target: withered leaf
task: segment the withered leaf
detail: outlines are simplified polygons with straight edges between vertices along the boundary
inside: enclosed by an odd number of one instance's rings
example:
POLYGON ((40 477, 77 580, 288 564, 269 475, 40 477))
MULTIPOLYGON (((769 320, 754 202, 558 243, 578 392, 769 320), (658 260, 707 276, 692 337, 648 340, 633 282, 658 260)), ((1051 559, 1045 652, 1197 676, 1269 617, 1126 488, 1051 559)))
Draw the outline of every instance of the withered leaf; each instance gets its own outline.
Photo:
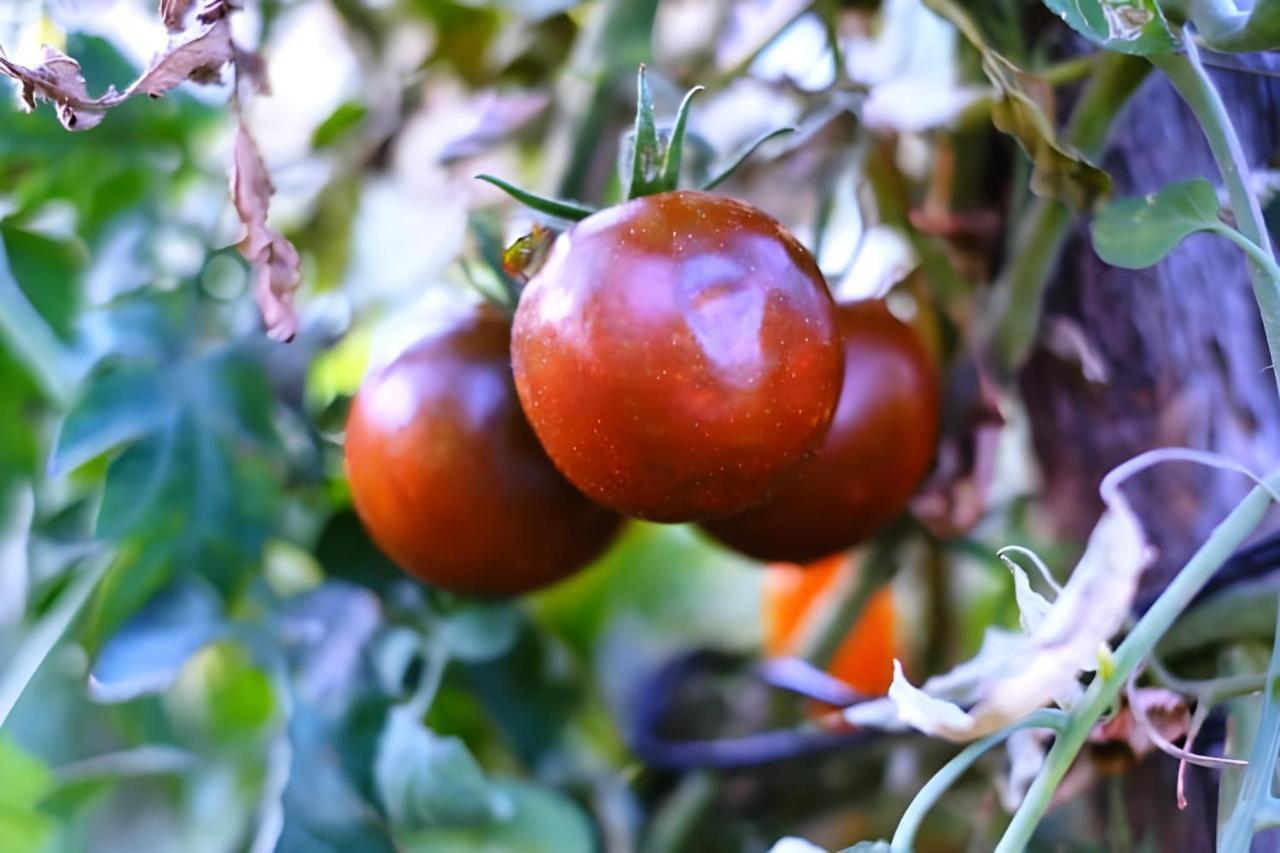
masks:
POLYGON ((229 21, 224 15, 200 24, 196 28, 172 39, 166 51, 155 58, 144 72, 126 91, 125 97, 141 92, 151 97, 159 97, 188 79, 200 84, 220 82, 222 68, 236 57, 231 38, 229 21))
POLYGON ((1015 138, 1034 164, 1030 188, 1038 194, 1059 199, 1077 210, 1092 210, 1111 193, 1112 181, 1108 173, 1089 162, 1085 156, 1058 138, 1053 122, 1052 90, 1044 81, 1020 68, 989 46, 976 23, 960 5, 949 0, 926 0, 930 9, 949 20, 981 55, 983 71, 996 91, 992 109, 992 121, 999 130, 1015 138))
POLYGON ((90 98, 79 63, 62 52, 45 45, 41 63, 34 67, 23 66, 11 61, 0 51, 0 72, 22 83, 21 98, 27 110, 34 111, 39 101, 48 101, 54 104, 60 121, 67 130, 86 130, 100 124, 107 110, 125 98, 111 89, 100 98, 90 98))
POLYGON ((237 248, 253 268, 254 295, 271 339, 287 341, 296 335, 298 323, 293 307, 293 296, 300 282, 300 260, 297 250, 287 238, 266 224, 270 200, 275 191, 255 141, 243 122, 238 128, 231 171, 231 191, 233 203, 246 231, 237 248))
MULTIPOLYGON (((54 104, 60 123, 68 130, 87 130, 100 124, 107 111, 138 93, 159 97, 186 80, 204 84, 217 82, 225 65, 236 60, 237 53, 231 39, 228 13, 237 7, 231 0, 205 0, 192 28, 173 36, 166 50, 156 57, 140 77, 123 92, 110 88, 100 97, 94 98, 89 95, 80 64, 74 59, 46 44, 40 64, 30 67, 13 62, 0 49, 0 73, 21 82, 21 99, 29 112, 42 100, 54 104)), ((161 13, 167 24, 172 20, 182 21, 193 0, 162 0, 161 13)))
POLYGON ((188 12, 194 0, 160 0, 160 13, 165 26, 172 32, 181 30, 188 12))

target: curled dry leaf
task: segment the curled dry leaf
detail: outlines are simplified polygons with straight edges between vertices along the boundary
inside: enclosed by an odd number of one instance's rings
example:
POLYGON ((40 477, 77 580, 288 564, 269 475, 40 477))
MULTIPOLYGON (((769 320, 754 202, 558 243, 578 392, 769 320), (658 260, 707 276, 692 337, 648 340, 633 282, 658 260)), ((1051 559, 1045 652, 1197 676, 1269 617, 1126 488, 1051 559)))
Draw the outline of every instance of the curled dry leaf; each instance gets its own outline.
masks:
POLYGON ((187 80, 202 84, 220 83, 222 68, 235 58, 225 0, 214 0, 206 5, 197 17, 198 25, 173 37, 164 52, 155 57, 140 77, 126 90, 125 97, 140 93, 153 97, 159 97, 187 80))
POLYGON ((99 99, 89 96, 80 65, 76 60, 46 44, 40 65, 29 67, 12 62, 0 51, 0 72, 22 83, 21 96, 25 108, 30 112, 35 109, 39 101, 49 101, 55 105, 59 121, 68 130, 86 130, 98 125, 105 116, 106 110, 124 100, 125 96, 111 89, 99 99))
POLYGON ((242 122, 238 128, 231 171, 231 190, 233 202, 246 231, 237 248, 252 266, 254 280, 253 293, 262 315, 270 337, 276 340, 291 340, 297 332, 297 320, 293 307, 293 296, 300 282, 300 260, 296 247, 281 234, 267 225, 270 198, 275 192, 255 141, 242 122))
MULTIPOLYGON (((80 64, 74 59, 46 44, 40 64, 30 67, 11 62, 0 50, 0 73, 21 82, 21 98, 28 111, 33 111, 41 100, 54 104, 60 123, 68 130, 87 130, 100 124, 107 111, 137 94, 159 97, 186 80, 204 84, 218 82, 222 67, 236 58, 227 15, 235 7, 230 0, 205 0, 192 28, 172 37, 166 50, 155 58, 141 76, 122 93, 111 87, 101 96, 94 98, 89 95, 80 64)), ((170 14, 184 17, 191 0, 165 0, 160 11, 168 24, 170 14)))
POLYGON ((957 367, 944 410, 944 424, 934 473, 911 503, 912 513, 934 534, 945 539, 964 536, 981 520, 987 509, 989 491, 996 472, 997 452, 1006 421, 1001 409, 1001 400, 996 386, 976 361, 957 367))
MULTIPOLYGON (((1135 514, 1118 490, 1104 490, 1110 505, 1095 527, 1084 554, 1071 577, 1053 603, 1045 607, 1046 600, 1027 587, 1018 594, 1025 634, 989 630, 977 657, 944 675, 932 677, 919 688, 909 683, 898 666, 888 700, 895 708, 897 720, 930 735, 957 741, 973 740, 1002 728, 1051 703, 1070 705, 1081 692, 1079 674, 1096 669, 1099 652, 1125 622, 1141 573, 1152 557, 1135 514)), ((893 719, 886 708, 865 704, 848 709, 846 719, 857 725, 883 725, 893 719)))
POLYGON ((1190 713, 1184 697, 1167 689, 1150 687, 1134 687, 1122 694, 1120 709, 1110 717, 1097 723, 1089 735, 1089 742, 1097 744, 1114 743, 1118 742, 1126 744, 1138 760, 1158 748, 1172 747, 1172 742, 1186 735, 1190 725, 1190 713))
POLYGON ((182 30, 187 15, 195 0, 160 0, 160 14, 165 26, 172 32, 182 30))

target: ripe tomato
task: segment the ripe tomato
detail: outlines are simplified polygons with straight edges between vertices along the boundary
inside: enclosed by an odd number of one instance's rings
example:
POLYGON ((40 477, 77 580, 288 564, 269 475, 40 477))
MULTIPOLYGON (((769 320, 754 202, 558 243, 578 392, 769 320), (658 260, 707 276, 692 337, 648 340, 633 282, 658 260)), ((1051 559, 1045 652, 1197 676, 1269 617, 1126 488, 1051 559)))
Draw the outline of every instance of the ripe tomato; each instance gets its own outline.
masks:
POLYGON ((431 585, 454 591, 487 596, 513 595, 547 585, 579 569, 604 548, 620 522, 616 515, 588 501, 556 471, 529 428, 516 397, 509 361, 510 326, 502 313, 487 305, 422 340, 388 366, 366 378, 352 405, 346 432, 346 465, 357 512, 376 544, 405 570, 431 585))
POLYGON ((845 361, 843 388, 837 412, 820 450, 777 486, 766 504, 733 517, 710 522, 705 527, 717 540, 760 560, 807 562, 854 546, 901 513, 932 464, 939 427, 939 388, 935 369, 915 330, 894 317, 881 300, 843 304, 839 310, 845 361))
POLYGON ((558 239, 547 262, 522 294, 513 329, 512 354, 517 390, 533 428, 558 468, 591 498, 628 514, 665 523, 727 515, 761 502, 775 482, 820 443, 835 410, 843 367, 835 309, 813 257, 776 221, 745 203, 701 192, 676 191, 636 199, 585 218, 558 239))
MULTIPOLYGON (((767 656, 795 655, 807 629, 807 620, 847 566, 849 558, 841 553, 806 566, 784 563, 771 564, 766 570, 763 591, 764 649, 767 656)), ((866 695, 884 695, 892 681, 896 643, 895 610, 891 588, 885 586, 870 599, 859 620, 846 636, 829 664, 828 673, 866 695)))

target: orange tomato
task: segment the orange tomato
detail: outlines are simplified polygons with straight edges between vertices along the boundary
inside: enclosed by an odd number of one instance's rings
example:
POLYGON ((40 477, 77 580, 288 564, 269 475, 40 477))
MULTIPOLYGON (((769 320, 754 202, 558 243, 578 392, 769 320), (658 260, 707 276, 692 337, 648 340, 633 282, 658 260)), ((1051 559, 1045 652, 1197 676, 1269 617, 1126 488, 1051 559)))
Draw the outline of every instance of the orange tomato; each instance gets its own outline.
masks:
MULTIPOLYGON (((767 566, 763 589, 764 650, 767 656, 797 655, 820 601, 839 583, 846 572, 858 571, 848 554, 838 554, 804 566, 776 562, 767 566)), ((878 695, 886 693, 893 678, 893 662, 896 651, 896 621, 892 590, 886 586, 872 596, 858 621, 849 632, 837 650, 827 672, 863 694, 878 695)))

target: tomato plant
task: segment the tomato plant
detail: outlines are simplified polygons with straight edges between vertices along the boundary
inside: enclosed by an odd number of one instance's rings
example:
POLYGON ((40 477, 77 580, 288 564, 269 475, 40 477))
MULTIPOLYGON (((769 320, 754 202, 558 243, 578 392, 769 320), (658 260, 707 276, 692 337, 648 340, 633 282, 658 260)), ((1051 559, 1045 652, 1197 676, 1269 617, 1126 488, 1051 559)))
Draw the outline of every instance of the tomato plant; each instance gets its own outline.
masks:
POLYGON ((0 851, 150 850, 415 853, 635 853, 1078 849, 1247 851, 1280 814, 1272 786, 1280 754, 1274 517, 1280 416, 1280 268, 1274 256, 1277 82, 1254 52, 1280 48, 1280 2, 863 0, 856 2, 149 0, 54 3, 0 3, 0 71, 16 98, 0 105, 0 851))
POLYGON ((902 512, 933 462, 939 427, 939 394, 936 370, 915 331, 891 314, 883 302, 872 300, 839 306, 839 321, 844 357, 843 384, 835 416, 818 451, 771 489, 767 504, 729 518, 707 523, 704 527, 717 539, 759 560, 808 562, 855 546, 902 512))
POLYGON ((580 568, 603 549, 617 529, 619 518, 587 500, 559 475, 537 442, 517 401, 509 363, 510 335, 508 319, 496 308, 485 306, 435 331, 365 380, 352 405, 346 431, 346 468, 356 509, 376 543, 404 569, 433 586, 452 591, 491 596, 515 595, 548 585, 580 568))

